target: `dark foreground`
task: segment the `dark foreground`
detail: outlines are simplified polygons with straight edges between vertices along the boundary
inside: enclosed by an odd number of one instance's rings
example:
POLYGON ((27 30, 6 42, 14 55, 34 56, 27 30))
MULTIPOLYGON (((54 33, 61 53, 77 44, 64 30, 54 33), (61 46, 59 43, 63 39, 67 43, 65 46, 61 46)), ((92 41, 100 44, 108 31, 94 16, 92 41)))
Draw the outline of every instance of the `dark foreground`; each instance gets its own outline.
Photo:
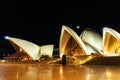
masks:
POLYGON ((108 66, 102 65, 83 65, 85 66, 81 65, 65 65, 51 64, 35 63, 0 63, 0 80, 120 80, 120 66, 114 66, 106 65, 108 66))

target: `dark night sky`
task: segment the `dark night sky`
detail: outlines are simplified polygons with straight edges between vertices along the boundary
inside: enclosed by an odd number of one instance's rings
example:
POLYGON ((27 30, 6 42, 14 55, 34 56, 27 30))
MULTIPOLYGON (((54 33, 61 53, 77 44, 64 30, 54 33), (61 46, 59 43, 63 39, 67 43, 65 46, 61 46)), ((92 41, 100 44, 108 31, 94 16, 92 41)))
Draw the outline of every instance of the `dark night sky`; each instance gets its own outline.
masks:
POLYGON ((73 2, 71 1, 67 2, 58 1, 54 2, 50 1, 38 2, 32 1, 26 2, 22 2, 10 1, 8 2, 4 2, 4 4, 2 6, 1 13, 0 32, 0 48, 3 49, 1 48, 11 49, 8 41, 4 40, 4 36, 7 35, 13 37, 24 39, 30 41, 39 45, 55 44, 55 47, 58 47, 59 45, 60 32, 61 32, 62 25, 66 25, 70 27, 74 30, 79 34, 81 33, 81 31, 87 27, 90 27, 96 30, 100 33, 102 33, 102 29, 105 25, 106 26, 110 27, 120 32, 120 21, 119 2, 96 2, 85 2, 87 1, 81 2, 73 2), (80 28, 78 31, 76 28, 79 24, 80 28))

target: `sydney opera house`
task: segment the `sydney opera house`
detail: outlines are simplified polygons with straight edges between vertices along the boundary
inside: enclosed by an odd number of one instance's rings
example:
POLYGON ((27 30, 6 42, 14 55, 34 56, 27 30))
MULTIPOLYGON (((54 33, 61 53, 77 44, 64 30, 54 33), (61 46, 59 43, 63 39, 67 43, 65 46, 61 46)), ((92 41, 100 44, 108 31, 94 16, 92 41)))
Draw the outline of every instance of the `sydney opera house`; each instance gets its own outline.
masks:
POLYGON ((8 38, 9 41, 12 45, 16 51, 14 54, 9 55, 3 58, 8 61, 9 61, 13 60, 11 61, 39 61, 41 56, 46 55, 49 57, 52 57, 53 49, 54 49, 54 45, 50 44, 51 45, 46 45, 40 46, 29 41, 17 38, 11 37, 8 38))
MULTIPOLYGON (((107 27, 103 28, 103 34, 101 35, 96 31, 94 29, 88 28, 84 29, 79 36, 74 30, 67 26, 63 25, 61 31, 59 43, 59 56, 60 56, 58 60, 62 60, 62 56, 65 55, 66 55, 66 62, 72 64, 109 64, 118 64, 120 60, 120 34, 116 31, 112 29, 107 27)), ((16 51, 16 53, 9 55, 3 58, 8 61, 11 61, 9 60, 16 61, 39 61, 41 60, 41 56, 46 55, 49 57, 53 57, 54 44, 40 46, 29 41, 17 38, 11 37, 8 38, 9 41, 12 45, 16 51)), ((55 62, 54 60, 53 62, 55 62)))
POLYGON ((99 33, 92 29, 88 28, 87 28, 81 32, 80 37, 75 31, 68 27, 63 25, 62 28, 61 33, 59 46, 60 52, 60 56, 65 55, 67 56, 67 60, 69 60, 66 62, 81 64, 118 64, 120 60, 120 34, 116 31, 112 29, 107 27, 103 28, 103 33, 101 36, 99 33), (74 60, 71 60, 72 59, 74 60))

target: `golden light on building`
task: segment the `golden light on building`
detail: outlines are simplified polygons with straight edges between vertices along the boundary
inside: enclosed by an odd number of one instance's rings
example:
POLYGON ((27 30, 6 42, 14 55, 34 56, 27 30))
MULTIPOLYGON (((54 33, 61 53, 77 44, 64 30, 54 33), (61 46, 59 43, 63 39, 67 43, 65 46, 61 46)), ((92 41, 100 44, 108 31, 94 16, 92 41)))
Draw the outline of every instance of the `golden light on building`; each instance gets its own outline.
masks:
POLYGON ((32 61, 39 60, 41 59, 39 58, 43 55, 46 55, 50 57, 52 57, 54 46, 53 44, 46 45, 40 46, 36 44, 29 41, 17 38, 12 37, 8 37, 10 38, 8 39, 14 48, 15 48, 17 57, 13 55, 14 56, 8 57, 10 56, 6 57, 5 58, 5 59, 12 58, 14 57, 19 58, 20 61, 31 61, 34 60, 32 61))
POLYGON ((106 28, 106 26, 103 30, 103 48, 104 56, 118 56, 120 52, 120 34, 116 31, 110 28, 106 28))

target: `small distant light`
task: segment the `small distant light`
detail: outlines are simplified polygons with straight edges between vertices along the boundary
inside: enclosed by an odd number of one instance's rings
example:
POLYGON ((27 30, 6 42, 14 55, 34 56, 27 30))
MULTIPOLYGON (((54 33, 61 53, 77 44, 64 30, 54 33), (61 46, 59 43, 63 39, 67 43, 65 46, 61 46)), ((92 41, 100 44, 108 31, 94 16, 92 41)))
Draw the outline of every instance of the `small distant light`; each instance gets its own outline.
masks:
POLYGON ((9 36, 5 36, 5 39, 9 39, 10 37, 9 36))
POLYGON ((77 26, 77 29, 81 28, 79 27, 81 26, 77 26))

